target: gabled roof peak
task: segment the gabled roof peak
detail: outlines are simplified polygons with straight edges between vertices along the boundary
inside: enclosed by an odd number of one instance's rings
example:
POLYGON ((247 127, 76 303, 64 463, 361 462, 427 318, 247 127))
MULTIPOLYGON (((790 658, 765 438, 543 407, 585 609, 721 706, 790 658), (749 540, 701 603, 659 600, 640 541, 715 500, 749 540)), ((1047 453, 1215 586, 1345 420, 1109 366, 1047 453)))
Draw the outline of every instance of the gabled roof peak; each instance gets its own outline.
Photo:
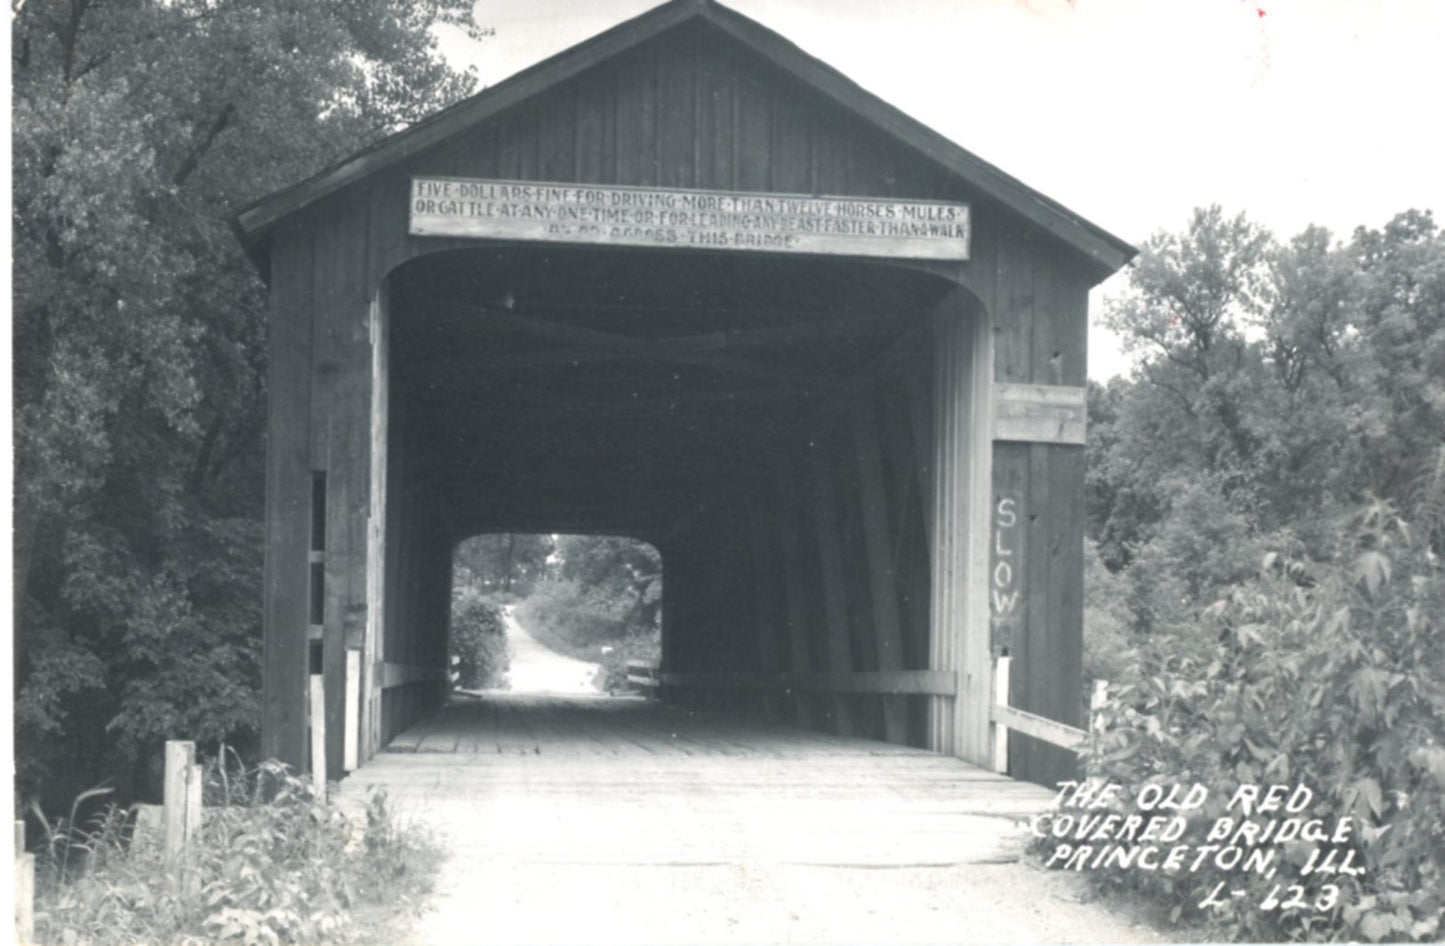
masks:
POLYGON ((239 211, 234 222, 239 237, 263 269, 270 232, 285 220, 327 196, 435 146, 594 67, 688 23, 704 22, 752 50, 785 74, 977 190, 1035 226, 1053 235, 1082 256, 1101 279, 1122 267, 1136 252, 1133 247, 978 157, 864 89, 832 67, 811 56, 779 34, 714 0, 671 0, 553 56, 360 151, 305 180, 266 197, 239 211))

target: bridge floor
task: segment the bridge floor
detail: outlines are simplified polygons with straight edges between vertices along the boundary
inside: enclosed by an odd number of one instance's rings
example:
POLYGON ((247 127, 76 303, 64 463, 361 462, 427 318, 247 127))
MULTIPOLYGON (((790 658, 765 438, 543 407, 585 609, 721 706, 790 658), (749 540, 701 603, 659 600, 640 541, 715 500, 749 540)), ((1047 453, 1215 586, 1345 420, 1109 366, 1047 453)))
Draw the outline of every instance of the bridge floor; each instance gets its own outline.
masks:
POLYGON ((342 804, 359 808, 371 788, 385 788, 399 816, 433 825, 450 850, 433 911, 418 924, 415 942, 934 942, 1139 941, 1139 929, 1089 913, 1072 881, 1019 863, 1023 834, 1017 819, 1046 808, 1052 793, 927 751, 724 718, 632 699, 530 696, 498 693, 454 701, 436 717, 409 730, 340 786, 342 804), (1000 913, 990 895, 1013 904, 1000 913))

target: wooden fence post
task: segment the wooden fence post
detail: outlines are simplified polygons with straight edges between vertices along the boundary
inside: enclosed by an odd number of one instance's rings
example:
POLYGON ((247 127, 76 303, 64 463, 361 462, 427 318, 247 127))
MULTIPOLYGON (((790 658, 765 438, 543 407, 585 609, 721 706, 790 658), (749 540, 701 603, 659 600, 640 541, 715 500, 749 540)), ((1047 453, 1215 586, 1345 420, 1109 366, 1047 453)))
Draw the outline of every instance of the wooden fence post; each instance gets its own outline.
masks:
POLYGON ((34 941, 34 903, 35 855, 25 851, 25 824, 23 820, 15 820, 15 844, 14 885, 16 934, 18 942, 28 944, 34 941))
MULTIPOLYGON (((165 839, 165 857, 168 868, 177 869, 186 849, 193 820, 191 813, 192 781, 199 788, 200 779, 191 775, 195 765, 195 744, 191 741, 168 740, 166 744, 163 801, 163 815, 165 839)), ((194 818, 199 818, 198 810, 194 818)))
POLYGON ((356 769, 359 764, 359 735, 361 708, 362 666, 362 649, 349 647, 346 653, 343 759, 343 769, 348 772, 356 769))
POLYGON ((309 679, 311 743, 311 760, 313 783, 317 796, 324 799, 327 785, 325 704, 324 676, 320 674, 312 674, 309 679))
MULTIPOLYGON (((996 659, 993 686, 993 703, 1006 706, 1010 705, 1010 680, 1011 656, 1004 655, 996 659)), ((1006 725, 995 722, 992 726, 992 760, 994 772, 1007 773, 1009 753, 1009 731, 1006 725)))
POLYGON ((1103 710, 1108 700, 1108 681, 1100 679, 1095 679, 1092 684, 1089 727, 1091 735, 1091 748, 1094 755, 1098 753, 1100 740, 1104 727, 1103 710))

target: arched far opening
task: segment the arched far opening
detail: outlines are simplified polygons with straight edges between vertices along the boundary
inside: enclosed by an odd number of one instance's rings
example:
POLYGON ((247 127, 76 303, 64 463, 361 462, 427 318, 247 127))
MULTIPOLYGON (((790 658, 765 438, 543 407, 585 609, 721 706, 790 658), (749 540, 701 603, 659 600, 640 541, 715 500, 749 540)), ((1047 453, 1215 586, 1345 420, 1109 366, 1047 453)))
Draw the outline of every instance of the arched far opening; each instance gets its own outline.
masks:
POLYGON ((652 544, 623 536, 533 533, 490 533, 467 538, 455 546, 452 563, 452 602, 449 641, 453 690, 471 694, 481 690, 594 696, 626 693, 626 666, 631 660, 657 667, 661 657, 663 560, 652 544))

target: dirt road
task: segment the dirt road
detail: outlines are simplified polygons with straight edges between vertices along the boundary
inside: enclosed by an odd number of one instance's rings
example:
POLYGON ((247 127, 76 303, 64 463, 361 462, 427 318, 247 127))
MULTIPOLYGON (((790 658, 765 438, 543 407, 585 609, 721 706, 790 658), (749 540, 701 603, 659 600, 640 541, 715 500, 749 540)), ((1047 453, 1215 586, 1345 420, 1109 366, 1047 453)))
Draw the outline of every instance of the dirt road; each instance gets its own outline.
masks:
POLYGON ((516 618, 512 606, 504 609, 507 640, 511 655, 511 662, 507 677, 510 689, 517 692, 555 693, 560 694, 595 694, 599 692, 594 682, 599 668, 598 664, 582 661, 557 652, 546 646, 530 633, 516 618))

